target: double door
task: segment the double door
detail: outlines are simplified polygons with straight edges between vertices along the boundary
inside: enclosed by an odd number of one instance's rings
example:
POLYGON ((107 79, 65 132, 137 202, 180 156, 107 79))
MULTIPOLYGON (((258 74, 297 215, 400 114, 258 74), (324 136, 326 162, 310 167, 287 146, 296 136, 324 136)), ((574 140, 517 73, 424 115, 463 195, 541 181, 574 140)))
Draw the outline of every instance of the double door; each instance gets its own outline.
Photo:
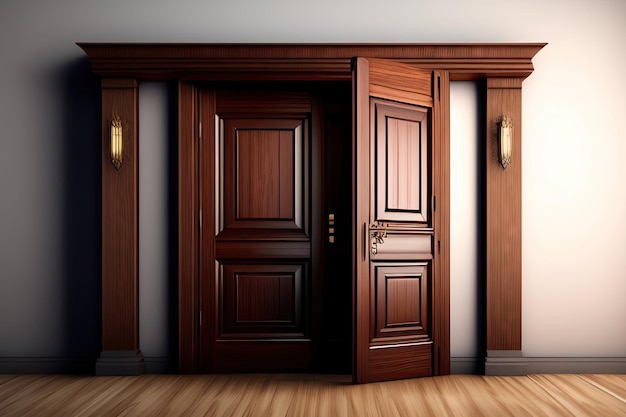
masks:
POLYGON ((212 128, 200 140, 202 155, 199 184, 201 200, 213 214, 210 225, 203 225, 200 234, 200 305, 206 316, 200 320, 199 357, 204 369, 211 372, 333 372, 352 373, 357 383, 436 374, 433 332, 433 264, 435 255, 432 124, 433 110, 433 81, 431 72, 381 60, 354 59, 353 83, 298 84, 208 85, 199 90, 199 122, 212 128))

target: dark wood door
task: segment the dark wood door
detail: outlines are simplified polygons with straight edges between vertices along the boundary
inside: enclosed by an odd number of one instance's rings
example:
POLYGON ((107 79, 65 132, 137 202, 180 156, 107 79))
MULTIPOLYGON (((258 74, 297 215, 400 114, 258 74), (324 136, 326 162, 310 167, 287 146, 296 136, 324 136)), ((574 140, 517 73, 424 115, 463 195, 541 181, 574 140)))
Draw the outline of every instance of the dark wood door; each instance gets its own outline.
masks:
POLYGON ((283 371, 351 373, 352 320, 351 229, 351 83, 307 84, 271 83, 200 89, 198 105, 202 136, 199 142, 202 219, 211 219, 200 226, 200 307, 203 317, 199 324, 199 369, 210 372, 278 372, 283 371))
POLYGON ((433 99, 432 72, 382 60, 357 58, 353 69, 355 172, 355 249, 353 253, 355 269, 355 381, 367 382, 433 375, 433 330, 432 326, 433 284, 432 280, 434 237, 432 209, 432 141, 431 134, 433 99))
POLYGON ((306 371, 311 369, 313 330, 312 310, 313 276, 318 275, 320 251, 316 249, 321 231, 312 229, 312 212, 320 212, 317 195, 318 181, 312 182, 312 173, 319 170, 319 141, 311 136, 311 98, 308 92, 232 88, 217 90, 206 89, 200 92, 200 121, 212 125, 208 138, 201 138, 200 146, 212 147, 211 152, 200 152, 208 157, 200 161, 202 176, 200 180, 202 200, 214 214, 214 224, 202 225, 201 264, 201 310, 207 313, 200 324, 201 357, 204 362, 202 368, 211 372, 306 371))

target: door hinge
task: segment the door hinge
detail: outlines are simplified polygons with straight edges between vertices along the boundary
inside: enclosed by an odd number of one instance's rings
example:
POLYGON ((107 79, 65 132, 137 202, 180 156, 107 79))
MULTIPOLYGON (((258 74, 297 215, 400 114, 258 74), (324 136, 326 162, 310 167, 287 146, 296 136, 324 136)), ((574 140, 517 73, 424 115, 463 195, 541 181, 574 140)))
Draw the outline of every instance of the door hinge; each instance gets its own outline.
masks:
POLYGON ((202 122, 199 122, 198 127, 198 139, 201 139, 202 137, 202 122))

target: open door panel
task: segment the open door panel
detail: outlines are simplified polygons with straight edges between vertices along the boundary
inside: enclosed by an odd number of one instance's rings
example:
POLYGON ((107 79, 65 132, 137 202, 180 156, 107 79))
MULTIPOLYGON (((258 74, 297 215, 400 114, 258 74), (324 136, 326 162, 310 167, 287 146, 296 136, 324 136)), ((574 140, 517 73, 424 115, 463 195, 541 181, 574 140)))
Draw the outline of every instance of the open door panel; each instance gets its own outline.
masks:
POLYGON ((355 58, 353 68, 353 104, 354 122, 353 137, 355 185, 353 195, 355 216, 354 277, 355 326, 354 339, 354 380, 360 383, 435 375, 433 327, 433 272, 435 232, 433 218, 433 72, 381 59, 355 58))

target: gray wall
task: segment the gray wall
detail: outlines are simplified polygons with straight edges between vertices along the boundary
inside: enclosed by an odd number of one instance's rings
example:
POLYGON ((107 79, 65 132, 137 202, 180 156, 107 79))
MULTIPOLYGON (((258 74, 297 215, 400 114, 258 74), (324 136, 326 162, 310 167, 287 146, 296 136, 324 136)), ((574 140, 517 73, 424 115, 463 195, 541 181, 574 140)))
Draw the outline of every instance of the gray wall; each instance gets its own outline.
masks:
MULTIPOLYGON (((238 0, 216 3, 192 0, 166 1, 3 0, 0 6, 0 334, 0 370, 67 370, 92 364, 100 348, 100 228, 99 83, 90 73, 85 56, 74 42, 520 42, 550 42, 535 58, 535 72, 524 82, 523 129, 523 353, 529 357, 626 357, 626 303, 622 302, 626 291, 626 195, 622 192, 626 179, 626 125, 621 121, 626 113, 626 48, 626 3, 621 0, 529 0, 517 2, 452 0, 432 2, 409 0, 323 0, 312 3, 298 0, 238 0)), ((154 106, 141 111, 141 210, 153 205, 141 222, 141 350, 158 364, 171 353, 166 339, 172 330, 163 307, 168 300, 167 260, 162 258, 170 232, 163 225, 167 210, 167 191, 160 173, 167 159, 167 138, 161 135, 166 129, 159 115, 166 113, 167 91, 163 85, 141 84, 141 100, 154 106)), ((474 215, 475 203, 466 192, 476 187, 474 172, 476 121, 476 86, 462 83, 452 87, 452 235, 452 356, 479 357, 474 215)))

